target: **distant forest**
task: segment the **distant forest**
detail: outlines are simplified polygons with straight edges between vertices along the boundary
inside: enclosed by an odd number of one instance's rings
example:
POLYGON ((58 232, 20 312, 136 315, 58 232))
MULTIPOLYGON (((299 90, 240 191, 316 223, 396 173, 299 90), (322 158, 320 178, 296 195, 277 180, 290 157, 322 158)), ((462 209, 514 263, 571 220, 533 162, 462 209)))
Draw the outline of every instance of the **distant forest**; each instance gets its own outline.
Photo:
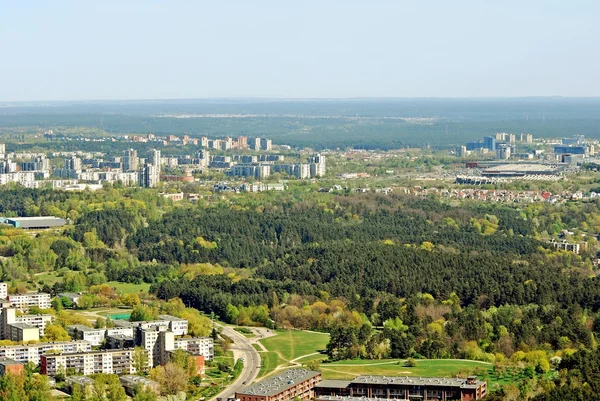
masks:
POLYGON ((28 127, 35 129, 58 127, 78 127, 101 128, 110 133, 142 133, 220 136, 230 135, 269 136, 275 143, 291 145, 295 147, 389 149, 413 146, 445 147, 477 139, 496 132, 527 132, 539 137, 559 137, 581 135, 598 138, 600 133, 597 128, 600 115, 600 99, 524 98, 520 99, 391 99, 288 101, 277 100, 269 101, 216 100, 96 102, 0 105, 0 127, 9 132, 11 128, 28 127), (212 115, 193 118, 160 117, 162 115, 185 115, 212 115))

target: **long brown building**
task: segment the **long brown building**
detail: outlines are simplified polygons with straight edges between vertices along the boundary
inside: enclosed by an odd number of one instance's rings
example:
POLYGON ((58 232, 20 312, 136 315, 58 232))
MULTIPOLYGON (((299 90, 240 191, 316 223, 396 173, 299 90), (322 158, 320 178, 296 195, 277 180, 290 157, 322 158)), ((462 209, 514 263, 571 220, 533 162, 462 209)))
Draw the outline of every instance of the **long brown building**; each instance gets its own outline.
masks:
POLYGON ((267 378, 248 387, 244 390, 235 394, 235 399, 242 401, 286 401, 294 399, 296 397, 303 400, 308 400, 314 397, 313 388, 322 381, 321 373, 317 371, 313 371, 304 369, 289 369, 278 375, 267 378))
POLYGON ((487 382, 478 380, 476 376, 471 376, 465 379, 455 378, 426 378, 414 377, 360 376, 351 381, 335 380, 326 380, 316 385, 314 389, 316 401, 350 401, 371 399, 376 400, 395 400, 452 401, 456 400, 465 401, 481 400, 487 393, 487 382))

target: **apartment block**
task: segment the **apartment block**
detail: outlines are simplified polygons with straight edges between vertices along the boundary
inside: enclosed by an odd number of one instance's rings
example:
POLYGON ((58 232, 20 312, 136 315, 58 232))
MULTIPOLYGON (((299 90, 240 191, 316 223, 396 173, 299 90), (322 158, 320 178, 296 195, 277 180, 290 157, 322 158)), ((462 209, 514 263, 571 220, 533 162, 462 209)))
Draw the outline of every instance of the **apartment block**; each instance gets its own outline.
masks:
POLYGON ((101 345, 104 341, 106 337, 106 329, 101 328, 101 329, 90 328, 90 327, 83 325, 71 325, 67 327, 69 333, 73 339, 84 340, 90 342, 93 346, 97 346, 101 345))
POLYGON ((109 350, 85 352, 57 354, 48 354, 40 356, 40 373, 50 376, 55 376, 68 370, 74 370, 77 374, 90 375, 99 373, 114 374, 135 374, 135 369, 133 362, 134 349, 124 349, 122 350, 109 350))
POLYGON ((67 342, 54 342, 30 344, 24 345, 4 346, 0 347, 0 358, 8 358, 24 364, 30 362, 36 365, 40 363, 41 356, 49 352, 73 353, 84 352, 90 352, 92 347, 90 343, 86 341, 71 341, 67 342))
POLYGON ((461 378, 428 378, 404 376, 400 377, 378 376, 359 376, 350 381, 338 380, 327 380, 317 384, 314 390, 316 400, 323 401, 351 401, 355 399, 382 399, 413 400, 448 401, 453 400, 470 401, 483 399, 487 393, 487 382, 478 380, 476 376, 471 376, 465 379, 461 378))
POLYGON ((302 400, 308 400, 314 398, 313 388, 322 381, 321 373, 317 371, 313 371, 304 369, 289 369, 278 375, 269 377, 248 387, 240 392, 235 392, 235 398, 241 401, 288 401, 297 397, 302 400))
POLYGON ((173 343, 173 350, 182 349, 186 351, 193 355, 202 355, 205 360, 214 360, 214 340, 210 337, 202 337, 200 338, 183 338, 175 339, 173 343))
POLYGON ((30 307, 35 306, 39 307, 41 309, 47 309, 51 308, 51 299, 50 294, 44 293, 27 293, 25 294, 10 294, 7 298, 13 306, 21 311, 27 311, 30 307))
MULTIPOLYGON (((5 339, 11 339, 11 331, 10 326, 17 324, 17 325, 22 324, 32 326, 38 329, 40 338, 44 336, 45 329, 46 325, 52 321, 53 317, 52 315, 46 315, 42 314, 36 315, 23 315, 17 316, 15 308, 2 307, 0 310, 0 335, 5 339)), ((16 342, 20 340, 12 340, 16 342)))
POLYGON ((0 299, 7 299, 8 295, 8 287, 7 283, 2 282, 1 284, 0 282, 0 299))
POLYGON ((36 327, 28 324, 22 323, 15 323, 7 325, 7 330, 8 334, 6 338, 12 341, 18 342, 39 341, 40 337, 40 330, 36 327))

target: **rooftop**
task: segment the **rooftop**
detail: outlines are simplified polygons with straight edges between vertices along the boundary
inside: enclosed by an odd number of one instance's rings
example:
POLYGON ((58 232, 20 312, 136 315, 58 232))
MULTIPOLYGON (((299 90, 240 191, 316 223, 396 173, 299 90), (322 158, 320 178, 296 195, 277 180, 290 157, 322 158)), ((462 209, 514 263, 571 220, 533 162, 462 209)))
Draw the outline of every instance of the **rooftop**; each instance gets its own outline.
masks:
POLYGON ((123 375, 125 376, 120 376, 119 379, 123 385, 127 385, 135 387, 138 383, 140 383, 146 386, 156 386, 160 384, 157 382, 141 376, 135 375, 123 375))
POLYGON ((158 316, 159 320, 170 321, 185 321, 185 319, 176 317, 171 315, 160 315, 158 316))
POLYGON ((0 365, 8 366, 11 365, 21 365, 22 363, 16 361, 8 358, 0 358, 0 365))
POLYGON ((82 386, 91 385, 95 384, 94 383, 94 379, 84 376, 70 376, 65 379, 66 383, 72 384, 76 383, 82 386))
POLYGON ((345 388, 349 386, 351 382, 350 380, 325 380, 316 385, 316 387, 323 388, 345 388))
POLYGON ((364 375, 356 377, 351 383, 354 384, 371 384, 394 385, 409 385, 432 386, 440 386, 466 388, 476 388, 485 382, 477 380, 474 381, 474 384, 467 384, 467 379, 461 378, 420 377, 400 376, 379 376, 364 375))
POLYGON ((262 396, 272 396, 280 393, 296 385, 320 374, 321 372, 297 368, 287 370, 278 375, 267 378, 259 382, 254 384, 239 392, 239 394, 262 396))
POLYGON ((27 323, 10 323, 7 325, 14 327, 22 329, 38 329, 38 328, 34 326, 27 323))
POLYGON ((83 332, 98 331, 104 331, 107 329, 103 328, 98 329, 79 324, 75 324, 77 325, 70 325, 66 327, 69 329, 75 330, 83 332))

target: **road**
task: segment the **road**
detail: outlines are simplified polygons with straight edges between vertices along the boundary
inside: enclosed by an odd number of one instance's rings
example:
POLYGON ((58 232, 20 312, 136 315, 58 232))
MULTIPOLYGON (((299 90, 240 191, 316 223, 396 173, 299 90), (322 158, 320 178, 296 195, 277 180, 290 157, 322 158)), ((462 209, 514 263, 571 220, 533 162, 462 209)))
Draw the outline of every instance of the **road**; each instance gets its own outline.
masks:
POLYGON ((249 385, 255 380, 260 370, 261 360, 259 353, 251 344, 260 340, 260 336, 252 339, 247 338, 236 331, 231 327, 214 324, 222 328, 222 333, 232 339, 234 343, 231 348, 234 354, 234 360, 241 358, 245 358, 243 370, 237 379, 223 391, 215 396, 210 401, 216 400, 216 398, 222 398, 225 400, 229 397, 234 397, 235 393, 249 385))

